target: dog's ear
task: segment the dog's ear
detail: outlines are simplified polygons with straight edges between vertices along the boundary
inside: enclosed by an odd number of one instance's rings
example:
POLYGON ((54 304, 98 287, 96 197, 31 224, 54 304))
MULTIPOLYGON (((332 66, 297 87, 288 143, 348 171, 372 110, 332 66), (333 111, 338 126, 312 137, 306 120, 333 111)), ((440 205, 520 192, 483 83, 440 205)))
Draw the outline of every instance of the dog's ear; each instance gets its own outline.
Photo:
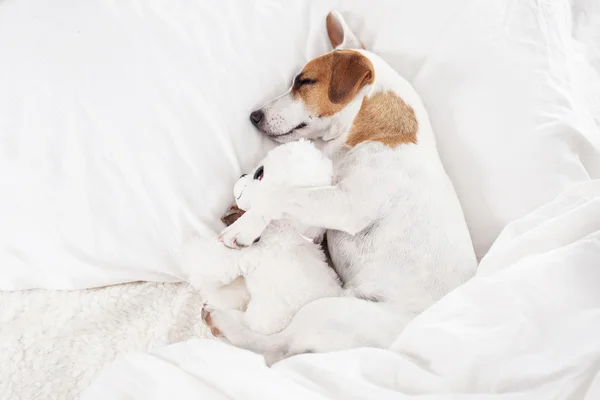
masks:
POLYGON ((339 12, 333 11, 328 14, 326 21, 326 25, 329 38, 334 49, 364 49, 364 45, 362 43, 351 31, 339 12))
POLYGON ((333 51, 332 68, 328 94, 329 100, 335 104, 341 104, 346 103, 352 99, 364 86, 373 82, 374 78, 374 72, 372 64, 369 59, 358 52, 354 51, 333 51))

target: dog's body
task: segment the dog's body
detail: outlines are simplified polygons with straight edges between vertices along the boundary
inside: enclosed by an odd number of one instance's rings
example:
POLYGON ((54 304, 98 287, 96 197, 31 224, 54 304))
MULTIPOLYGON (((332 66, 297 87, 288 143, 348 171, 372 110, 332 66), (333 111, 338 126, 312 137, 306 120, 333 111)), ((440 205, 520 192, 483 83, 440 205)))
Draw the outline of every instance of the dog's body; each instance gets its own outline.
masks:
POLYGON ((222 240, 229 247, 249 246, 271 220, 290 219, 307 225, 327 227, 327 238, 332 260, 349 297, 318 300, 300 310, 286 329, 277 335, 266 336, 244 329, 226 312, 217 309, 211 315, 211 322, 234 344, 264 354, 269 362, 302 352, 322 352, 362 346, 388 347, 407 322, 474 274, 477 262, 459 202, 438 155, 432 128, 422 101, 411 85, 375 54, 357 48, 363 47, 337 13, 331 13, 327 20, 328 32, 335 50, 308 63, 296 78, 291 90, 251 115, 252 122, 264 133, 283 143, 303 136, 320 142, 334 160, 334 186, 313 189, 273 190, 256 200, 255 206, 222 234, 222 240))
MULTIPOLYGON (((287 326, 298 310, 310 302, 320 298, 340 296, 342 291, 338 277, 326 262, 324 253, 318 243, 324 232, 321 228, 308 227, 292 221, 273 221, 267 226, 258 243, 239 251, 226 248, 215 238, 196 238, 184 246, 183 262, 184 268, 190 271, 190 283, 199 288, 206 302, 212 307, 227 309, 247 328, 264 335, 269 335, 280 331, 287 326)), ((252 173, 241 177, 236 184, 234 191, 238 207, 243 210, 251 209, 254 195, 270 185, 297 187, 320 186, 330 184, 332 177, 332 162, 307 141, 298 141, 274 148, 252 173)), ((219 331, 213 328, 213 335, 219 331)))

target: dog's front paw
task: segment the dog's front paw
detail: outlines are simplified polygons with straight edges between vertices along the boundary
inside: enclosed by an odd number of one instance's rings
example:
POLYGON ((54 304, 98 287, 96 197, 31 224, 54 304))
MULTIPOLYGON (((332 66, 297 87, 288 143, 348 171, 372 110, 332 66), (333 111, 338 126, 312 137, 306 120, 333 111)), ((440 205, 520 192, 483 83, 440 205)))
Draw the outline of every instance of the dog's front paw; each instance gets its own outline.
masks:
POLYGON ((258 240, 270 221, 269 219, 251 210, 242 216, 233 224, 224 230, 219 237, 222 243, 226 246, 233 249, 237 249, 250 246, 258 240))

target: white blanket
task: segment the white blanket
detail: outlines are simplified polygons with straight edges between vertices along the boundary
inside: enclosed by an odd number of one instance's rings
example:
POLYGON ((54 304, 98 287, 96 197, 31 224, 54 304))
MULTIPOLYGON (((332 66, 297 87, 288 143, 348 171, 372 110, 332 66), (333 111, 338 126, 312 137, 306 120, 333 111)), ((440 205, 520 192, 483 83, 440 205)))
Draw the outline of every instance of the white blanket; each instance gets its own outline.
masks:
POLYGON ((214 341, 192 340, 151 351, 124 356, 105 369, 84 395, 85 399, 395 399, 418 397, 430 399, 579 399, 592 400, 600 397, 600 179, 574 188, 543 207, 508 226, 481 264, 477 276, 418 317, 399 335, 391 350, 363 349, 320 355, 310 354, 291 358, 268 369, 260 356, 214 341))
POLYGON ((76 399, 106 363, 110 362, 119 354, 131 351, 139 351, 196 337, 205 337, 208 331, 200 319, 201 301, 197 293, 186 284, 133 283, 104 288, 69 292, 36 290, 21 292, 0 292, 0 400, 59 399, 76 399))

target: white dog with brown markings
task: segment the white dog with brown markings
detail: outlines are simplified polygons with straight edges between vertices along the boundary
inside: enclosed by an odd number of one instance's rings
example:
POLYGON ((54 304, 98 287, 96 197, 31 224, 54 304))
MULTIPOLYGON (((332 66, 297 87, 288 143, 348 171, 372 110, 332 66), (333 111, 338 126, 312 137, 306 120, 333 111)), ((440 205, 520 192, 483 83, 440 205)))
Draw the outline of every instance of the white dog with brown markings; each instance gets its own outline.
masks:
POLYGON ((222 233, 221 239, 226 246, 233 248, 250 246, 272 220, 294 220, 306 225, 326 228, 329 249, 334 266, 343 283, 347 297, 320 299, 306 305, 296 314, 286 329, 274 335, 262 335, 245 328, 225 310, 213 310, 206 318, 232 344, 263 354, 269 364, 295 354, 310 352, 325 352, 358 347, 389 347, 407 322, 474 275, 477 262, 461 207, 451 182, 439 158, 431 125, 423 102, 411 85, 378 56, 365 50, 337 11, 327 17, 326 26, 334 50, 307 63, 294 80, 288 91, 251 114, 252 123, 264 134, 281 143, 303 138, 317 140, 334 161, 334 184, 326 187, 300 189, 274 188, 253 201, 253 208, 222 233))

